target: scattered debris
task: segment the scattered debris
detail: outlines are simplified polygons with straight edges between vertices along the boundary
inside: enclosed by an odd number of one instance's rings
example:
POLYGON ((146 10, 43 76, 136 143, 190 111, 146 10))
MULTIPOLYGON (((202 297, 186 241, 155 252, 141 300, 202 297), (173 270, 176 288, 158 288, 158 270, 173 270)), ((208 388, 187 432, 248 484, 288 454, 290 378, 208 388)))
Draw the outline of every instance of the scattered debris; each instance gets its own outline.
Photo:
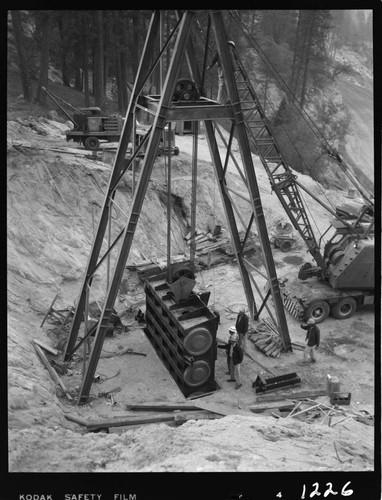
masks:
POLYGON ((147 356, 147 354, 145 353, 137 352, 132 349, 132 348, 127 347, 125 348, 119 352, 105 352, 101 353, 100 358, 109 358, 117 356, 121 356, 125 354, 138 355, 143 356, 147 356))
POLYGON ((121 391, 121 387, 117 387, 113 389, 105 392, 100 392, 98 393, 98 397, 107 397, 112 394, 114 394, 121 391))

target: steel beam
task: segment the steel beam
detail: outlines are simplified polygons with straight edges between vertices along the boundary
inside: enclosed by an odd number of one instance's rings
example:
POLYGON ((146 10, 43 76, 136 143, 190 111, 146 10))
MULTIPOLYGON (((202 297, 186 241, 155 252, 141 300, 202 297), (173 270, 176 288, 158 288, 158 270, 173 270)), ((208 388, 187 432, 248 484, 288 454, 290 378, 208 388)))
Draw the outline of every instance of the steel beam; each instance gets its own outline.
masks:
MULTIPOLYGON (((151 133, 142 166, 142 170, 133 199, 128 222, 125 228, 120 250, 98 325, 89 361, 79 393, 79 403, 87 400, 90 390, 106 333, 107 328, 118 290, 125 268, 147 188, 161 137, 168 119, 168 111, 170 107, 178 72, 189 35, 194 15, 191 11, 186 11, 183 15, 180 25, 173 53, 157 112, 153 124, 151 133)), ((138 71, 138 83, 140 79, 138 71)))
POLYGON ((78 336, 78 332, 83 318, 86 300, 86 292, 87 286, 91 286, 94 272, 101 249, 109 219, 109 213, 112 205, 111 201, 114 196, 116 186, 116 182, 120 177, 128 145, 131 138, 135 116, 135 103, 145 81, 146 76, 149 72, 151 58, 154 51, 156 40, 156 35, 160 20, 159 11, 155 11, 152 16, 149 32, 145 44, 136 79, 121 135, 110 179, 107 193, 102 210, 95 239, 94 239, 77 306, 72 323, 71 329, 65 351, 65 359, 67 359, 74 347, 78 336))
POLYGON ((257 310, 248 272, 244 264, 240 238, 231 201, 227 191, 224 169, 222 164, 216 139, 213 124, 209 121, 204 121, 210 152, 212 157, 219 189, 225 213, 227 220, 235 255, 241 276, 251 319, 257 314, 257 310))
POLYGON ((247 180, 247 184, 257 225, 272 295, 274 302, 277 320, 280 332, 284 340, 285 348, 291 351, 291 343, 280 289, 277 276, 264 214, 262 207, 260 195, 256 177, 254 173, 254 167, 244 117, 234 76, 234 70, 229 51, 222 15, 220 11, 210 11, 212 29, 214 33, 224 75, 227 93, 231 103, 236 126, 237 136, 247 180))

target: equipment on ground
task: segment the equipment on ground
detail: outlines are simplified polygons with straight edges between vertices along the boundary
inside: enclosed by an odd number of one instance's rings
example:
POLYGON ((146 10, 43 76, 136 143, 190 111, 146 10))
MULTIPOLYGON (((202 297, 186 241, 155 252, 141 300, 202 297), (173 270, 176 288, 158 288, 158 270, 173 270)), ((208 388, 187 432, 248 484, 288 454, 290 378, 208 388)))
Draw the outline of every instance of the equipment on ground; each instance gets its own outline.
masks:
POLYGON ((280 222, 276 224, 275 230, 275 234, 273 236, 272 241, 275 248, 279 248, 283 252, 287 252, 292 249, 293 244, 296 240, 292 233, 294 228, 288 223, 284 223, 280 222))
MULTIPOLYGON (((124 122, 123 118, 117 115, 106 116, 101 113, 101 109, 97 107, 77 108, 66 102, 43 87, 42 89, 59 107, 73 124, 73 129, 65 132, 66 136, 66 141, 72 141, 82 144, 87 150, 96 151, 99 149, 101 139, 110 142, 119 142, 124 122), (58 100, 75 111, 72 116, 59 104, 58 100)), ((137 123, 136 128, 136 146, 140 145, 149 128, 137 123)), ((167 127, 163 135, 158 151, 159 154, 168 150, 169 132, 167 127)), ((175 155, 179 155, 179 149, 175 145, 175 133, 170 134, 170 144, 171 152, 175 155)), ((140 156, 143 156, 144 152, 140 152, 140 156)))
POLYGON ((100 107, 95 107, 77 108, 52 93, 44 87, 42 89, 57 105, 74 125, 73 129, 66 132, 66 141, 72 140, 77 143, 83 144, 86 149, 94 151, 98 150, 100 145, 100 140, 105 140, 109 142, 119 141, 123 125, 123 118, 117 115, 109 116, 102 115, 100 107), (69 114, 58 101, 60 101, 68 107, 74 110, 73 116, 69 114))
POLYGON ((268 392, 272 390, 277 390, 284 387, 290 387, 300 383, 302 381, 296 373, 290 373, 266 379, 262 375, 258 375, 258 376, 251 386, 255 388, 256 393, 261 393, 268 392))

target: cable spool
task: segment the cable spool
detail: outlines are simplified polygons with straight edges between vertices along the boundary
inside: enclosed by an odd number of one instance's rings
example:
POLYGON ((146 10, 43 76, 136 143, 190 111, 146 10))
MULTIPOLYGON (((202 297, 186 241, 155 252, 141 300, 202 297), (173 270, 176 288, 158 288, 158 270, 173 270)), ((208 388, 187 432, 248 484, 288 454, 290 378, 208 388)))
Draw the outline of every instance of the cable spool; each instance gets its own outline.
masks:
POLYGON ((194 356, 199 356, 207 352, 210 348, 212 344, 213 339, 211 333, 207 328, 201 327, 196 327, 188 333, 184 339, 183 344, 186 351, 190 354, 194 356))
POLYGON ((204 384, 209 378, 211 374, 211 369, 209 365, 206 361, 202 360, 197 360, 192 365, 188 366, 184 372, 183 377, 184 381, 188 386, 193 387, 197 387, 204 384))
POLYGON ((196 101, 200 99, 200 93, 199 89, 197 85, 194 81, 187 79, 179 79, 176 83, 172 101, 196 101))

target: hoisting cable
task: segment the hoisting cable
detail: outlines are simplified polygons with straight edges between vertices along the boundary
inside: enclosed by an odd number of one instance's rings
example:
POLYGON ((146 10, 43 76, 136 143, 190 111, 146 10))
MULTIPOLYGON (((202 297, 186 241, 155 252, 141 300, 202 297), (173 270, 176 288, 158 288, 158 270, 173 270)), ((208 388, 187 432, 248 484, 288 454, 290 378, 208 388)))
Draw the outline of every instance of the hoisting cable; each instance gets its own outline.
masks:
POLYGON ((335 159, 345 174, 349 179, 353 185, 357 187, 367 203, 374 208, 374 205, 371 201, 372 196, 360 181, 356 180, 350 172, 340 156, 333 148, 305 110, 300 106, 296 97, 274 67, 269 59, 265 54, 253 36, 253 35, 246 33, 248 29, 240 18, 236 11, 230 11, 229 12, 232 18, 236 23, 248 41, 257 52, 265 64, 270 70, 272 74, 282 89, 284 89, 287 95, 296 109, 301 115, 317 139, 324 148, 326 153, 334 159, 335 159))

